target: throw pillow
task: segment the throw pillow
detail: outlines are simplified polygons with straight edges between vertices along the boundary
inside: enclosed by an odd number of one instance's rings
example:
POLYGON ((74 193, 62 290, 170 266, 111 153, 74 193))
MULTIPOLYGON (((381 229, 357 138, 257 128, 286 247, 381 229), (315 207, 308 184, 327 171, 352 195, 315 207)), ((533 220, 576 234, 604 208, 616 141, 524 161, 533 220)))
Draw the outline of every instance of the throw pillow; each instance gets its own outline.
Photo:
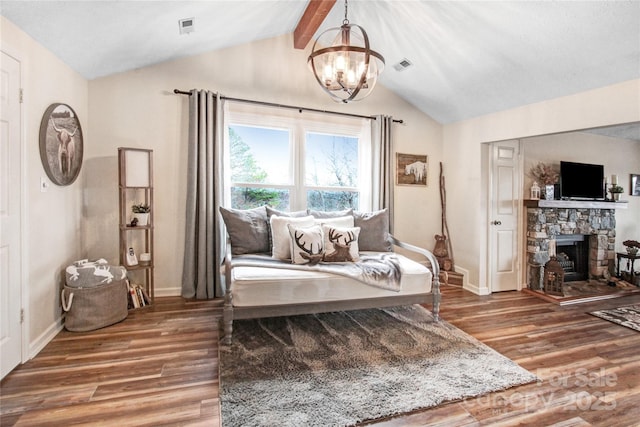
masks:
POLYGON ((220 207, 219 210, 223 219, 231 242, 232 254, 237 255, 251 253, 270 252, 269 239, 269 230, 265 206, 257 208, 246 210, 242 210, 220 207))
POLYGON ((377 211, 364 213, 360 212, 354 212, 354 226, 362 228, 359 240, 359 247, 361 251, 367 251, 388 252, 393 250, 393 246, 389 238, 389 214, 387 209, 377 211))
POLYGON ((323 211, 308 209, 307 212, 315 218, 333 218, 338 217, 349 216, 353 215, 353 210, 350 208, 345 210, 339 211, 323 211))
POLYGON ((329 218, 315 218, 314 221, 315 224, 326 225, 341 227, 354 227, 354 218, 351 214, 350 216, 346 216, 329 218))
POLYGON ((306 210, 296 211, 290 212, 282 211, 266 206, 266 211, 268 219, 272 218, 270 217, 274 215, 275 215, 283 217, 302 217, 307 216, 309 215, 306 210))
POLYGON ((272 242, 272 258, 276 259, 285 260, 291 259, 291 240, 288 228, 288 223, 299 227, 306 227, 314 225, 312 216, 300 217, 284 217, 276 215, 272 215, 270 219, 272 242))
POLYGON ((323 233, 320 225, 314 225, 310 227, 297 227, 292 224, 288 224, 291 241, 291 259, 294 264, 306 264, 315 265, 323 259, 324 250, 323 233))
POLYGON ((359 255, 358 238, 361 231, 359 227, 336 227, 327 225, 323 225, 324 242, 325 254, 323 259, 327 262, 355 262, 360 260, 359 255))
MULTIPOLYGON (((290 212, 282 211, 266 206, 267 220, 267 224, 270 224, 270 218, 275 215, 283 217, 301 217, 308 216, 306 210, 290 212)), ((272 248, 273 244, 271 232, 271 228, 268 226, 269 240, 269 247, 272 248)))

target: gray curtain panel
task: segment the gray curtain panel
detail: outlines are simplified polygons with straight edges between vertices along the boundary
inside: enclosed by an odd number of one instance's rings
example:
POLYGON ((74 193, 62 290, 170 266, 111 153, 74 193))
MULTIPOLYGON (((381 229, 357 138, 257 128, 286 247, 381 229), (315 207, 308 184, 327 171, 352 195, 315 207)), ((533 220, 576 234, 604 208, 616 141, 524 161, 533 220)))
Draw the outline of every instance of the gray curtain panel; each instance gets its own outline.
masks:
POLYGON ((189 102, 189 129, 185 244, 182 283, 182 296, 186 298, 208 299, 223 296, 222 281, 220 275, 220 267, 224 251, 224 243, 221 219, 217 213, 222 199, 222 122, 222 103, 219 95, 208 91, 192 90, 189 102))
POLYGON ((372 122, 372 143, 373 147, 372 151, 373 171, 373 210, 388 208, 389 216, 389 232, 393 235, 394 221, 394 211, 393 206, 394 198, 393 189, 394 191, 392 131, 393 119, 391 116, 378 115, 372 122))

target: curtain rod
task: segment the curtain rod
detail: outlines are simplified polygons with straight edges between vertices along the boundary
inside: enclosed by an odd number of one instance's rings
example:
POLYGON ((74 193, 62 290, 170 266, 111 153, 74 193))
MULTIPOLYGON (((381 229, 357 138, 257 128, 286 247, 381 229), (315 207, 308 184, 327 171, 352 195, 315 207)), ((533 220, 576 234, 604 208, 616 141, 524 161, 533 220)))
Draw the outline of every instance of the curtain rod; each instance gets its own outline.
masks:
MULTIPOLYGON (((376 120, 376 116, 370 116, 347 113, 325 110, 303 107, 259 101, 221 96, 221 98, 226 100, 247 103, 280 108, 296 109, 300 112, 305 111, 324 113, 344 116, 376 120)), ((190 96, 191 92, 174 89, 175 94, 187 95, 190 96)), ((393 123, 405 123, 400 119, 393 119, 393 123)))

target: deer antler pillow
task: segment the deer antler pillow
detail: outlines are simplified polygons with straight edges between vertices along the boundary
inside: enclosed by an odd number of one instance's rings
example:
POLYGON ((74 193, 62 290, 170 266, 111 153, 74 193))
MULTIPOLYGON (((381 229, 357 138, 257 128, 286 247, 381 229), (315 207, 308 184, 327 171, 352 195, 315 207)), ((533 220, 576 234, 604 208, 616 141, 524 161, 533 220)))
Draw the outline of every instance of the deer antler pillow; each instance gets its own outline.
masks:
POLYGON ((323 225, 324 243, 325 254, 323 260, 326 262, 355 262, 359 261, 359 253, 358 240, 360 232, 360 227, 335 227, 327 225, 323 225))
POLYGON ((314 265, 322 261, 324 253, 323 231, 320 225, 316 225, 308 227, 300 227, 288 223, 288 227, 291 239, 291 259, 293 264, 307 264, 314 265))

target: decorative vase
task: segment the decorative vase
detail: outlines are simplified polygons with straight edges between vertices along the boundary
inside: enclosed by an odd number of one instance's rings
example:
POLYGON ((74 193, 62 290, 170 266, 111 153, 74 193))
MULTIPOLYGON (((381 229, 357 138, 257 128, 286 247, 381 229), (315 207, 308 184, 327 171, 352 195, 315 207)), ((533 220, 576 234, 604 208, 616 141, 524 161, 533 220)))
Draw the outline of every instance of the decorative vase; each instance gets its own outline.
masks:
POLYGON ((636 247, 628 247, 627 245, 626 250, 629 255, 635 256, 638 252, 638 248, 636 247))
POLYGON ((545 185, 544 190, 545 188, 545 192, 544 195, 546 200, 554 200, 555 196, 555 189, 554 185, 545 185))
POLYGON ((149 222, 149 213, 135 213, 134 212, 133 217, 137 219, 138 221, 136 225, 139 226, 147 226, 149 222))
POLYGON ((615 201, 619 201, 620 199, 620 194, 622 193, 611 193, 612 197, 613 200, 615 201))

